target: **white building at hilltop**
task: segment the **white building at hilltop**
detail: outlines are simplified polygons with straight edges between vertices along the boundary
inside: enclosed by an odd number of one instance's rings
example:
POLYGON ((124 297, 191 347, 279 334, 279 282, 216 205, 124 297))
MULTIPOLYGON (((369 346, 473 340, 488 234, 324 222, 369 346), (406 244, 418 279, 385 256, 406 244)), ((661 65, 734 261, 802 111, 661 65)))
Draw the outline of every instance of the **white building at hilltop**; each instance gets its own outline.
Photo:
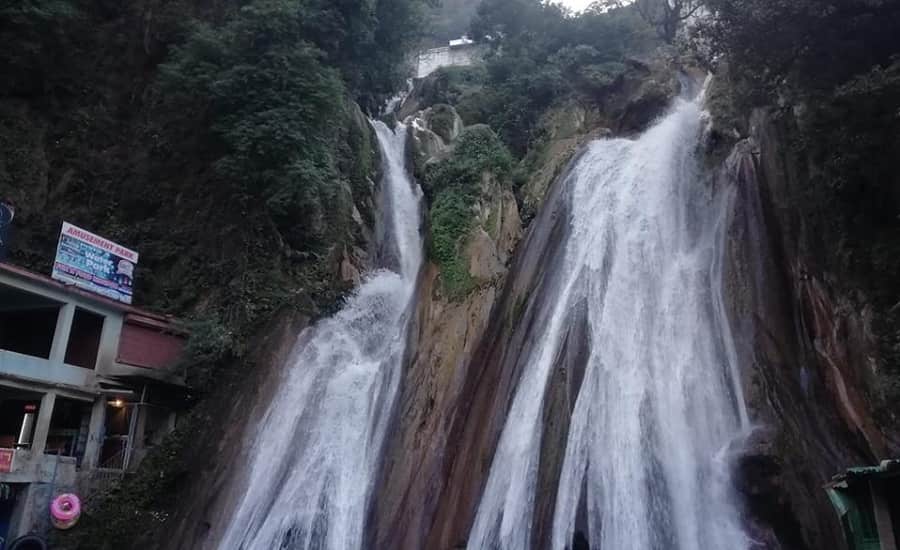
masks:
POLYGON ((424 78, 439 68, 449 66, 471 66, 483 57, 484 47, 467 37, 462 37, 448 42, 448 46, 433 48, 420 53, 417 58, 416 78, 424 78))

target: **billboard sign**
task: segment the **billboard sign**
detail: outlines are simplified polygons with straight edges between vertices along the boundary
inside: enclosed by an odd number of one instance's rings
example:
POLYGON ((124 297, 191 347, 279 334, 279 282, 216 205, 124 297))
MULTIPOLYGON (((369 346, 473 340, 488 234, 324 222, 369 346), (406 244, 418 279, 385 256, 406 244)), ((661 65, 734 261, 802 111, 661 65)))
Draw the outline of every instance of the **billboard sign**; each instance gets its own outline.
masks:
POLYGON ((133 276, 135 266, 138 261, 138 253, 64 221, 60 237, 52 274, 52 278, 61 282, 74 285, 85 290, 128 304, 132 303, 133 276))

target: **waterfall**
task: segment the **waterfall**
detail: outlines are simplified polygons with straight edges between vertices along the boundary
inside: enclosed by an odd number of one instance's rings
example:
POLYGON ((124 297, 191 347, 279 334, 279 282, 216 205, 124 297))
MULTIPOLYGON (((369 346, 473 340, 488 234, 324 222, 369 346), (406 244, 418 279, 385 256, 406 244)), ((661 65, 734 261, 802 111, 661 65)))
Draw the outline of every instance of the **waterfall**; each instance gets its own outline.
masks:
POLYGON ((402 125, 394 132, 380 122, 374 122, 383 157, 383 248, 394 251, 389 260, 394 270, 384 268, 370 274, 337 314, 303 331, 284 370, 281 384, 264 417, 257 423, 251 463, 246 474, 246 489, 240 496, 217 548, 224 550, 316 549, 321 550, 362 549, 366 514, 393 405, 399 385, 409 313, 422 256, 419 206, 421 193, 405 171, 406 130, 402 125))
POLYGON ((539 299, 551 306, 535 324, 544 328, 526 361, 491 466, 468 543, 469 550, 523 550, 540 544, 532 539, 545 397, 572 311, 586 305, 589 348, 584 377, 572 413, 553 516, 552 548, 571 548, 575 539, 605 550, 738 550, 749 547, 731 492, 729 448, 748 426, 730 330, 722 298, 722 262, 725 232, 734 190, 716 188, 702 177, 695 158, 704 119, 699 100, 678 99, 668 114, 638 138, 598 140, 590 144, 562 183, 568 196, 570 221, 561 261, 552 266, 554 281, 539 299))

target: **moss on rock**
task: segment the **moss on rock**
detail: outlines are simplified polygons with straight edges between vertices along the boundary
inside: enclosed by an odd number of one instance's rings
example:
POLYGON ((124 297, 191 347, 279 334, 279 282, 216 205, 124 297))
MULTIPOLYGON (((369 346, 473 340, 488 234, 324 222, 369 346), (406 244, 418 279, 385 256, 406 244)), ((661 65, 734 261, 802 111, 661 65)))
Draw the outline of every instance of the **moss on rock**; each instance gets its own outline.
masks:
POLYGON ((490 174, 503 184, 508 185, 513 163, 509 152, 490 128, 481 125, 463 129, 450 157, 427 167, 424 183, 425 192, 430 204, 430 255, 440 267, 444 292, 452 301, 465 297, 475 284, 463 252, 470 233, 475 224, 476 214, 475 206, 482 196, 482 181, 486 173, 490 174))

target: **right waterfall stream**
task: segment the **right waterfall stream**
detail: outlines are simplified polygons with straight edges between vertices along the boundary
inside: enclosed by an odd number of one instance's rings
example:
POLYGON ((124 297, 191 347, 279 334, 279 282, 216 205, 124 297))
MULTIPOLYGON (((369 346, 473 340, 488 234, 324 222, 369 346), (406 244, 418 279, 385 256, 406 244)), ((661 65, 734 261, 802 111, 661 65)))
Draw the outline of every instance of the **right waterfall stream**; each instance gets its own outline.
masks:
POLYGON ((525 363, 494 457, 468 542, 469 550, 530 549, 541 454, 542 412, 551 377, 573 309, 585 308, 589 343, 584 376, 574 404, 555 501, 551 540, 554 549, 587 547, 606 550, 740 550, 750 547, 732 491, 729 449, 749 427, 723 295, 722 267, 725 232, 734 195, 733 188, 716 188, 698 167, 698 148, 705 123, 700 99, 678 98, 668 114, 636 139, 603 139, 589 144, 562 183, 568 196, 570 221, 561 256, 543 302, 550 304, 537 320, 543 328, 525 363))

